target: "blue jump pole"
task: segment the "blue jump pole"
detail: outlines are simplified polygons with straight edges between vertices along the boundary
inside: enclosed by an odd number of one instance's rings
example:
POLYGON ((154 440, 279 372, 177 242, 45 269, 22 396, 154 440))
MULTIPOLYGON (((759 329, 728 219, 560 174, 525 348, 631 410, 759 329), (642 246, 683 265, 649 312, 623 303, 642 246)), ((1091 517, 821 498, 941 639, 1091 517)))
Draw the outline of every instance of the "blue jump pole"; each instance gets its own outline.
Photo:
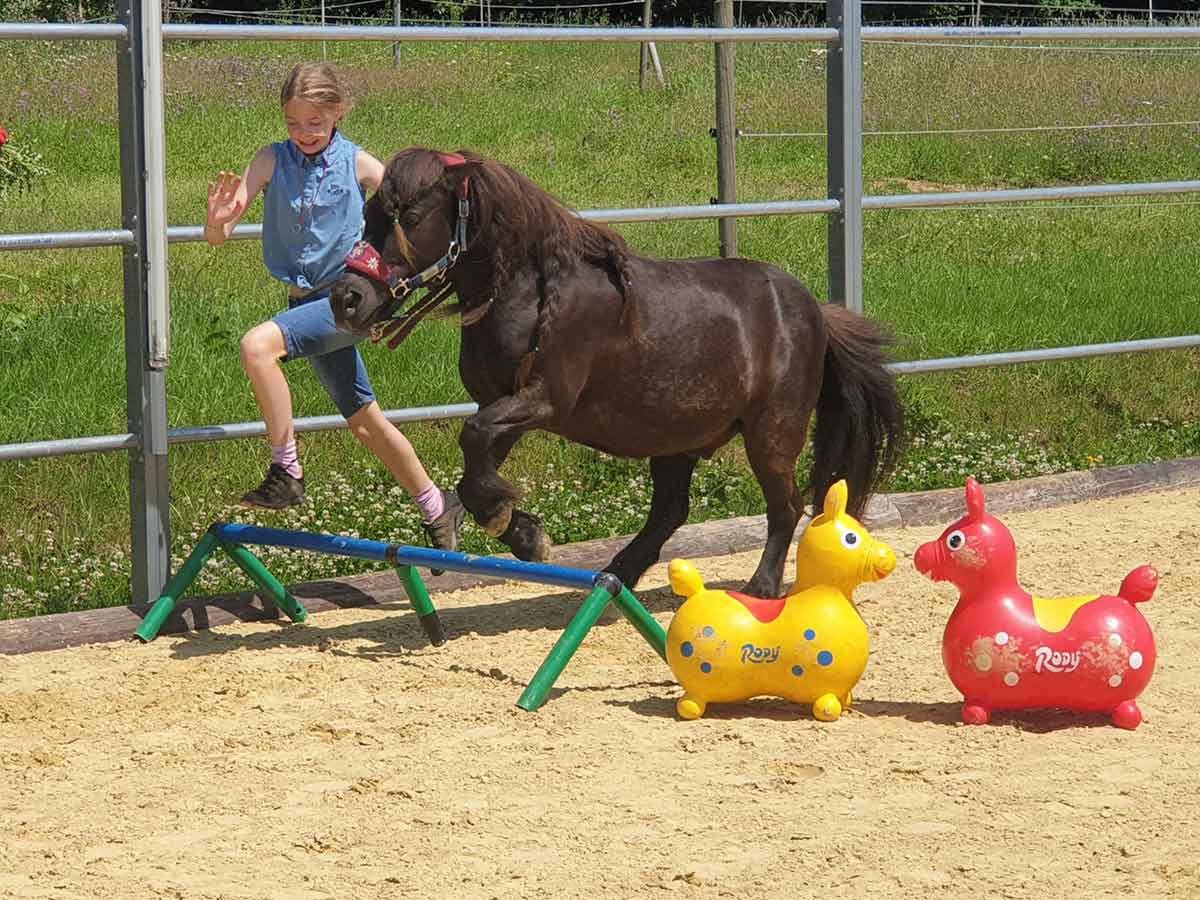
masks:
POLYGON ((591 591, 598 574, 594 571, 395 544, 371 540, 229 523, 214 525, 218 538, 228 542, 289 547, 323 553, 376 560, 392 564, 441 569, 522 580, 591 591))

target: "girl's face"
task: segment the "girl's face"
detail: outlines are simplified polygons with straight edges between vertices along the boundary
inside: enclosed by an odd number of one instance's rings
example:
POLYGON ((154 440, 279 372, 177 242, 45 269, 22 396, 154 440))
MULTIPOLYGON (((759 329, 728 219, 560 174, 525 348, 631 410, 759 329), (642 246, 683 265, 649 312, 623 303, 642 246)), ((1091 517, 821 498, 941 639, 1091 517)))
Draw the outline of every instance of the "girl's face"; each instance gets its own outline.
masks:
POLYGON ((333 131, 342 116, 340 111, 326 107, 317 106, 305 100, 294 98, 283 104, 283 112, 289 137, 302 153, 313 155, 322 152, 330 143, 333 131))

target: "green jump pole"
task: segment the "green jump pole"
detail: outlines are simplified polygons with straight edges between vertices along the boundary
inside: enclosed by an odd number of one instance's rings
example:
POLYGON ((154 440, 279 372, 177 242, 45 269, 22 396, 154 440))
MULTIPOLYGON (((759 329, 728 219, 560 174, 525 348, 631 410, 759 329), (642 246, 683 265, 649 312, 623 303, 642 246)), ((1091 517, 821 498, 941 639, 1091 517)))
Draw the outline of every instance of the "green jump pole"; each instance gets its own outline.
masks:
POLYGON ((264 591, 269 595, 283 612, 294 622, 304 621, 307 617, 307 611, 250 550, 239 544, 222 542, 221 546, 233 559, 238 566, 264 591))
POLYGON ((164 623, 174 610, 178 600, 191 584, 218 545, 218 540, 212 531, 207 531, 180 568, 169 581, 162 593, 150 610, 135 633, 136 637, 145 643, 155 638, 164 623))
POLYGON ((666 632, 660 623, 653 618, 628 587, 623 586, 614 599, 616 606, 661 658, 666 662, 666 632))
POLYGON ((579 646, 589 630, 597 621, 605 609, 622 587, 620 581, 613 575, 605 573, 598 577, 591 592, 543 662, 518 700, 517 706, 528 711, 535 711, 544 703, 551 688, 579 646))
POLYGON ((443 646, 446 641, 438 613, 432 602, 425 584, 414 566, 401 565, 396 567, 396 571, 419 621, 433 646, 443 646))

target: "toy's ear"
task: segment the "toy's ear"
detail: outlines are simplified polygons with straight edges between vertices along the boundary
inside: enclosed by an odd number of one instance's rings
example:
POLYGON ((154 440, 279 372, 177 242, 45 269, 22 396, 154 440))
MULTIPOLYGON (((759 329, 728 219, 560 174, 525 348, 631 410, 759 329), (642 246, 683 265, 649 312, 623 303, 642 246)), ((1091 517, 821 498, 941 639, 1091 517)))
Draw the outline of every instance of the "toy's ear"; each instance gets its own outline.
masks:
POLYGON ((847 505, 848 495, 848 487, 846 481, 842 479, 833 484, 828 490, 824 500, 823 513, 831 519, 835 519, 844 513, 847 505))
POLYGON ((975 520, 981 519, 985 513, 985 501, 983 489, 977 480, 973 477, 968 477, 966 485, 966 503, 968 518, 975 520))

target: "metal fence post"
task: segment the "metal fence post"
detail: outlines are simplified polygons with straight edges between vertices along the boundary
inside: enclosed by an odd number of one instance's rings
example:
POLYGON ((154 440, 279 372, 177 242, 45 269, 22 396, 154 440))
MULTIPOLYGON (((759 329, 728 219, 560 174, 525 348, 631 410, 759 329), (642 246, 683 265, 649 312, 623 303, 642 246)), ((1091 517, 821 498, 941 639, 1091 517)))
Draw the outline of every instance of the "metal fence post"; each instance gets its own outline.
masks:
POLYGON ((128 29, 128 41, 118 45, 118 93, 121 151, 122 225, 134 233, 134 244, 123 249, 127 418, 129 431, 138 437, 138 446, 130 452, 131 592, 134 603, 151 603, 161 593, 170 573, 169 495, 166 400, 166 237, 161 76, 161 15, 157 0, 118 0, 118 18, 128 29), (147 31, 154 34, 147 54, 147 31))
MULTIPOLYGON (((402 19, 402 0, 393 0, 393 27, 400 27, 402 19)), ((393 64, 394 68, 399 68, 401 63, 401 44, 397 40, 393 45, 393 64)))
POLYGON ((862 96, 861 0, 830 0, 827 4, 827 24, 841 31, 840 43, 829 45, 827 57, 827 150, 828 196, 841 202, 841 210, 828 215, 828 245, 829 299, 856 312, 863 311, 862 282, 863 252, 862 96))
MULTIPOLYGON (((650 64, 649 45, 643 42, 640 46, 639 89, 643 91, 645 90, 650 64)), ((642 23, 642 28, 650 28, 652 24, 652 0, 644 0, 643 6, 642 23)))
MULTIPOLYGON (((718 175, 718 203, 736 203, 736 164, 735 75, 735 44, 728 42, 715 42, 716 120, 715 136, 717 143, 718 175)), ((733 257, 738 256, 737 241, 737 223, 735 218, 720 218, 719 223, 720 256, 733 257)), ((733 0, 716 0, 717 27, 732 28, 734 23, 733 0)))

